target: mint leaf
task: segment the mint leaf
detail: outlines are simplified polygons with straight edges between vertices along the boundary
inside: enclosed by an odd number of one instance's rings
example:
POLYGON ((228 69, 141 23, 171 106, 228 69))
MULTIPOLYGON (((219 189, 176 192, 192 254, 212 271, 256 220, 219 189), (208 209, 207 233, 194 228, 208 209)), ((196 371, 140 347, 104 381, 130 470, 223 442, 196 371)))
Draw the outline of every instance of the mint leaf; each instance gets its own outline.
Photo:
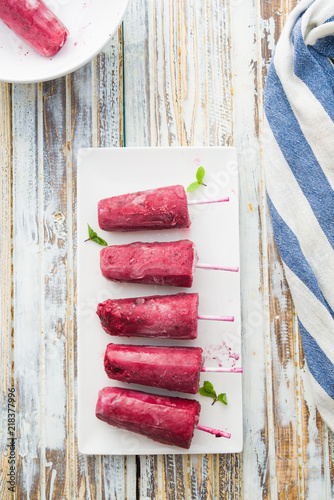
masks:
POLYGON ((210 397, 214 399, 215 397, 215 395, 210 392, 206 391, 204 387, 203 387, 199 389, 199 394, 206 397, 210 397))
POLYGON ((228 404, 227 399, 226 393, 222 393, 217 396, 217 400, 221 402, 226 405, 228 404))
POLYGON ((194 182, 190 184, 187 188, 187 192, 192 192, 196 190, 200 185, 198 182, 194 182))
POLYGON ((222 402, 223 404, 227 405, 227 398, 226 393, 222 393, 217 396, 216 392, 213 387, 212 383, 208 381, 204 381, 203 387, 199 388, 199 394, 203 396, 212 398, 213 400, 212 405, 218 401, 222 402))
POLYGON ((84 241, 88 241, 90 240, 95 242, 103 246, 108 246, 107 242, 97 235, 97 234, 87 223, 88 228, 88 232, 89 238, 84 241))
POLYGON ((201 166, 197 169, 196 178, 199 184, 203 184, 203 180, 205 175, 205 169, 201 166))
POLYGON ((91 241, 93 241, 103 246, 108 246, 107 242, 100 237, 96 236, 97 237, 91 238, 91 241))
POLYGON ((93 230, 89 225, 90 224, 87 224, 88 228, 89 239, 95 238, 97 235, 98 234, 94 231, 93 230))
POLYGON ((203 181, 205 174, 205 169, 201 166, 197 169, 196 176, 197 181, 190 184, 187 188, 187 192, 192 192, 196 190, 200 185, 202 185, 206 186, 207 185, 203 183, 203 181))
POLYGON ((202 388, 199 389, 200 396, 201 395, 206 397, 210 397, 215 400, 216 398, 216 392, 214 391, 212 383, 208 382, 210 381, 205 381, 202 388))
POLYGON ((215 397, 216 396, 216 392, 214 391, 213 384, 211 382, 207 381, 205 381, 203 385, 205 390, 208 392, 212 393, 215 397))

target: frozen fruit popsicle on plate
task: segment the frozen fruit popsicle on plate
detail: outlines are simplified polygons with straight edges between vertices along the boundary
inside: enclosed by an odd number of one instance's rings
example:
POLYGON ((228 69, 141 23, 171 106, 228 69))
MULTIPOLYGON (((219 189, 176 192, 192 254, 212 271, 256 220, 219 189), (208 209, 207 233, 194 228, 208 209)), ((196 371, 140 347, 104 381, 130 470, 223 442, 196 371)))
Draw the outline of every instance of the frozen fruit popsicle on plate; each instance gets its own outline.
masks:
POLYGON ((102 274, 107 278, 113 281, 163 285, 170 285, 182 287, 191 287, 193 279, 194 268, 197 262, 197 256, 194 244, 188 240, 182 240, 174 242, 167 242, 147 243, 137 242, 126 245, 116 245, 103 248, 100 253, 100 263, 102 274))
POLYGON ((98 219, 100 228, 107 231, 130 231, 187 228, 191 225, 188 210, 188 204, 220 202, 229 201, 229 197, 216 200, 205 200, 188 202, 185 190, 182 185, 174 185, 111 197, 99 201, 98 206, 98 219))
POLYGON ((234 322, 234 316, 220 316, 198 315, 199 294, 195 293, 180 293, 173 295, 158 295, 134 298, 116 299, 108 299, 98 305, 97 312, 103 328, 108 334, 121 337, 132 337, 165 338, 184 340, 197 338, 198 328, 197 329, 198 319, 225 321, 234 322))
POLYGON ((105 352, 104 363, 105 370, 109 378, 124 382, 162 388, 173 391, 195 394, 198 392, 200 374, 204 360, 202 355, 203 351, 200 347, 164 347, 109 344, 105 352))
POLYGON ((136 242, 125 245, 114 245, 103 248, 100 253, 100 266, 103 276, 113 281, 185 287, 191 287, 193 282, 193 278, 195 267, 203 267, 209 269, 213 269, 231 271, 238 271, 238 267, 211 266, 198 263, 198 259, 194 244, 188 239, 170 242, 160 242, 150 243, 136 242))
POLYGON ((0 19, 23 40, 27 43, 43 56, 53 56, 63 47, 68 35, 68 30, 46 5, 42 0, 0 0, 0 19))
MULTIPOLYGON (((198 393, 200 376, 201 371, 207 371, 203 367, 204 361, 202 348, 198 347, 165 347, 112 344, 112 343, 107 346, 104 359, 104 364, 105 370, 109 378, 123 382, 162 388, 167 390, 194 394, 198 393)), ((216 367, 209 370, 220 372, 238 373, 242 372, 242 368, 228 368, 216 367)))
POLYGON ((140 434, 160 443, 189 449, 196 428, 209 432, 218 437, 225 437, 230 438, 230 434, 225 432, 203 427, 198 425, 201 407, 198 401, 181 398, 155 395, 137 391, 113 387, 105 387, 99 393, 96 408, 96 417, 101 420, 113 426, 140 434))
POLYGON ((123 337, 141 337, 162 338, 185 339, 195 339, 197 335, 198 297, 198 293, 178 293, 180 294, 161 296, 157 295, 144 297, 119 299, 109 299, 98 305, 97 312, 103 328, 108 334, 123 337))

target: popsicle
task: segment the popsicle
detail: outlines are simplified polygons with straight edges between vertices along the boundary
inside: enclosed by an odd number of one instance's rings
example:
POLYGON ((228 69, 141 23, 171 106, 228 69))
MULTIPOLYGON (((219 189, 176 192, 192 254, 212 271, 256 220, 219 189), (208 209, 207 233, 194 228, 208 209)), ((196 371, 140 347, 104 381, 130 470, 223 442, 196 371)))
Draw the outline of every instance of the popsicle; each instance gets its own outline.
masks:
MULTIPOLYGON (((125 245, 116 245, 105 247, 100 251, 100 266, 103 276, 110 280, 115 281, 147 284, 164 285, 168 285, 182 287, 191 287, 192 285, 195 267, 202 267, 209 269, 210 265, 204 264, 198 264, 198 259, 194 244, 188 239, 170 242, 162 242, 148 243, 136 242, 125 245)), ((238 271, 239 267, 211 266, 211 268, 229 271, 238 271)))
POLYGON ((191 444, 195 428, 209 432, 218 437, 225 437, 230 438, 230 434, 225 432, 198 425, 201 407, 198 401, 181 398, 148 394, 143 392, 113 387, 105 387, 99 393, 96 408, 96 417, 101 420, 113 426, 140 434, 160 443, 189 449, 191 444))
POLYGON ((204 361, 202 356, 203 350, 199 347, 166 347, 144 346, 109 344, 106 349, 104 360, 104 366, 108 377, 119 381, 161 388, 194 394, 198 393, 199 387, 199 379, 202 366, 204 361))
POLYGON ((158 295, 143 297, 119 299, 113 300, 109 299, 98 305, 97 312, 103 328, 108 334, 121 337, 140 337, 163 338, 177 339, 181 340, 186 339, 193 339, 197 338, 197 330, 198 319, 203 319, 223 321, 234 321, 234 316, 218 316, 198 315, 198 311, 199 297, 197 293, 178 293, 180 294, 162 296, 158 295))
POLYGON ((112 197, 100 200, 98 204, 98 219, 100 228, 107 231, 134 231, 146 229, 150 230, 184 228, 188 228, 191 224, 188 211, 188 204, 201 203, 207 203, 229 201, 229 197, 216 200, 205 200, 188 202, 185 190, 182 185, 175 185, 112 197))
POLYGON ((53 56, 63 47, 68 35, 68 30, 43 2, 42 0, 0 0, 0 19, 23 40, 27 43, 43 56, 53 56))
MULTIPOLYGON (((202 348, 198 347, 166 347, 128 345, 114 344, 110 343, 107 347, 105 352, 104 363, 105 370, 109 378, 123 382, 162 388, 167 390, 195 394, 199 392, 199 381, 201 371, 207 371, 203 366, 204 361, 202 348)), ((242 368, 225 368, 217 367, 211 369, 217 372, 225 372, 238 373, 242 372, 242 368)))

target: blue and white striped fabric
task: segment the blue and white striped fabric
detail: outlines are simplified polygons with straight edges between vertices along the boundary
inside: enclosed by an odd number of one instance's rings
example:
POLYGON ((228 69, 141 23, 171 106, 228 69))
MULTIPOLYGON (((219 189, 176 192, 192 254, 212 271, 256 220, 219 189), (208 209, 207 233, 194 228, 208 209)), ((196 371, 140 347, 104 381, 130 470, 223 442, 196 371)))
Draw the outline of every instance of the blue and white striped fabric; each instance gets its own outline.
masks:
POLYGON ((282 260, 298 317, 300 332, 314 396, 314 401, 324 421, 334 431, 334 209, 334 67, 330 59, 334 57, 334 2, 330 0, 302 0, 290 15, 277 46, 268 74, 265 90, 265 101, 266 127, 264 153, 267 190, 275 237, 282 260))

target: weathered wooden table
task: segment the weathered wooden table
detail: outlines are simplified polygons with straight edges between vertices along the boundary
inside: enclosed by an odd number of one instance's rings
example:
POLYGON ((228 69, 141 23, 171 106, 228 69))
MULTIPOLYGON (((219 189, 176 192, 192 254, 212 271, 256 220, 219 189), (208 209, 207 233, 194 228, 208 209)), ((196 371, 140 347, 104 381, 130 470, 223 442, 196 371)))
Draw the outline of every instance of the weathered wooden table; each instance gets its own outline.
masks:
POLYGON ((110 44, 89 64, 72 74, 54 81, 36 85, 1 84, 1 202, 1 434, 0 499, 15 498, 9 489, 14 467, 16 499, 148 499, 289 498, 328 499, 334 497, 333 436, 322 422, 314 406, 304 371, 304 359, 294 310, 272 235, 266 202, 261 152, 263 141, 263 87, 270 59, 286 18, 296 2, 290 0, 132 0, 122 25, 110 44), (214 456, 85 456, 78 454, 76 438, 76 350, 77 338, 76 315, 76 172, 78 147, 235 145, 238 149, 240 176, 240 211, 243 355, 244 377, 244 450, 242 454, 214 456), (16 441, 9 441, 14 415, 16 441), (8 410, 15 392, 15 413, 8 410))

